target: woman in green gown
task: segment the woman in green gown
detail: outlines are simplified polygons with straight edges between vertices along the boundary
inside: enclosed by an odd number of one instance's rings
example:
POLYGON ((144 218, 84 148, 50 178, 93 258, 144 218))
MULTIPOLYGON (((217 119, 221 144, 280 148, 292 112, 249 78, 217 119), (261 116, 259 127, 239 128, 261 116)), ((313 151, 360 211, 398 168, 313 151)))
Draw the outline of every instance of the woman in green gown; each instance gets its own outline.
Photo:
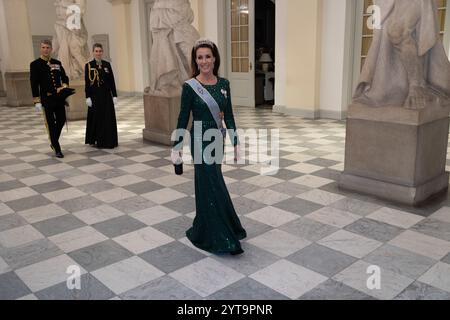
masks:
MULTIPOLYGON (((192 153, 194 157, 195 181, 196 215, 193 225, 186 233, 189 240, 198 248, 216 254, 230 254, 235 255, 243 253, 239 240, 245 239, 247 235, 236 213, 222 174, 221 164, 223 159, 223 152, 214 152, 209 153, 216 158, 212 164, 205 149, 216 140, 206 141, 202 138, 205 132, 210 129, 218 130, 217 118, 215 119, 208 105, 187 81, 183 86, 181 102, 181 108, 177 127, 179 131, 187 128, 190 115, 192 111, 194 123, 190 132, 192 153), (196 150, 195 144, 202 147, 196 150), (200 157, 195 154, 201 152, 200 157)), ((218 77, 218 71, 220 67, 220 56, 216 45, 208 40, 199 40, 195 45, 192 51, 192 68, 193 74, 192 78, 198 81, 199 91, 206 90, 213 97, 220 109, 220 115, 230 133, 235 132, 236 128, 232 107, 229 81, 223 78, 218 77)), ((182 136, 175 142, 171 160, 175 163, 180 161, 182 157, 182 136)), ((235 153, 235 162, 239 157, 239 143, 237 135, 231 135, 235 153)), ((223 151, 223 140, 220 146, 223 151)), ((219 139, 223 139, 222 132, 219 139)))

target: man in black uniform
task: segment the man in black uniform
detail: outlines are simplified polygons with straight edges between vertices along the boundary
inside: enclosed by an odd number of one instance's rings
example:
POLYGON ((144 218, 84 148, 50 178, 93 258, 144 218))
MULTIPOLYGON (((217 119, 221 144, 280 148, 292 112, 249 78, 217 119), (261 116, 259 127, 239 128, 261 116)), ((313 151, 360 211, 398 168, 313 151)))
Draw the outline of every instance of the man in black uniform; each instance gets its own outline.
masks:
POLYGON ((61 98, 61 90, 68 88, 69 80, 60 61, 51 58, 52 48, 52 44, 50 40, 45 40, 41 42, 41 57, 30 64, 30 79, 35 107, 37 111, 42 111, 43 107, 52 150, 53 149, 57 158, 64 158, 59 141, 62 129, 66 123, 65 100, 61 98))

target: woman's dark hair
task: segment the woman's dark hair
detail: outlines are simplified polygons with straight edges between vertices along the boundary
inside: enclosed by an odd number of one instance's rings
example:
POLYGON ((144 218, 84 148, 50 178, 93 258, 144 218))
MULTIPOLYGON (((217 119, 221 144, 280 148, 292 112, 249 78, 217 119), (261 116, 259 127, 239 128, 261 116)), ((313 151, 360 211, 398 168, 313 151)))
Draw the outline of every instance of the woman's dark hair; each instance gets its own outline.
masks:
POLYGON ((93 46, 93 50, 94 52, 96 48, 99 48, 103 50, 103 48, 102 44, 98 43, 95 43, 93 46))
POLYGON ((191 59, 192 78, 193 78, 197 77, 200 73, 196 60, 197 54, 198 49, 203 48, 210 48, 215 59, 213 74, 218 77, 221 61, 219 51, 217 47, 212 41, 206 40, 199 40, 193 48, 192 50, 191 59))

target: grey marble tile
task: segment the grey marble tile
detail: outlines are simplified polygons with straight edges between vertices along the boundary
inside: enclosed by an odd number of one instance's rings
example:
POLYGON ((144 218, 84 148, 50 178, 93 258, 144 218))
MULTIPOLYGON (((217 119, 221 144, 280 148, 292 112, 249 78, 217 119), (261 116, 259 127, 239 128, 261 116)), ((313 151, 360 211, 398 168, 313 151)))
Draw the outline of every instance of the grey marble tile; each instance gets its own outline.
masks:
POLYGON ((338 164, 341 163, 337 161, 320 158, 318 158, 304 162, 306 163, 323 167, 330 167, 338 164))
POLYGON ((193 220, 185 216, 181 216, 152 226, 152 227, 160 231, 177 240, 186 237, 186 231, 193 225, 193 220))
POLYGON ((67 288, 67 283, 65 282, 58 284, 35 293, 38 299, 43 300, 105 300, 115 297, 114 293, 94 277, 90 274, 84 274, 80 277, 80 281, 81 289, 79 290, 75 289, 71 290, 67 288))
POLYGON ((150 161, 143 163, 146 165, 148 165, 155 168, 159 168, 173 164, 172 163, 172 162, 168 160, 164 159, 158 159, 150 161))
POLYGON ((250 219, 244 216, 243 215, 240 219, 242 225, 245 230, 246 230, 247 234, 247 239, 251 239, 265 233, 273 228, 266 224, 262 223, 252 219, 250 219))
POLYGON ((315 243, 287 257, 286 260, 296 263, 328 277, 331 277, 348 267, 358 259, 319 245, 315 243))
POLYGON ((394 298, 394 300, 450 300, 450 293, 431 286, 418 281, 417 281, 408 286, 404 291, 394 298))
POLYGON ((78 263, 85 269, 90 272, 104 267, 133 256, 133 254, 112 240, 109 240, 104 242, 93 245, 70 253, 69 256, 78 263))
POLYGON ((109 205, 126 214, 130 214, 136 212, 156 206, 156 204, 149 200, 139 196, 129 198, 117 201, 109 205))
POLYGON ((125 234, 141 229, 146 227, 146 225, 139 221, 129 216, 121 216, 116 218, 115 218, 102 222, 92 225, 96 229, 108 237, 113 238, 125 234))
POLYGON ((386 270, 414 279, 416 279, 434 265, 438 261, 411 252, 388 244, 387 244, 377 249, 364 258, 364 261, 368 262, 381 268, 381 271, 386 270))
POLYGON ((13 272, 10 272, 0 275, 0 300, 14 300, 27 295, 31 293, 30 289, 26 286, 24 282, 13 272))
POLYGON ((330 279, 327 280, 327 281, 319 285, 315 288, 303 295, 299 300, 374 300, 376 299, 362 292, 352 288, 340 282, 330 279))
POLYGON ((63 254, 63 252, 53 243, 47 239, 41 239, 30 243, 16 247, 7 249, 0 249, 0 255, 8 264, 12 269, 19 269, 29 265, 37 263, 63 254))
POLYGON ((32 189, 41 194, 55 191, 69 188, 72 186, 62 181, 52 181, 54 182, 50 182, 42 184, 31 186, 32 189))
POLYGON ((79 168, 85 166, 96 164, 98 164, 98 162, 92 159, 88 158, 84 159, 82 159, 70 162, 70 165, 74 167, 79 168))
POLYGON ((12 176, 17 179, 22 179, 26 178, 40 175, 45 174, 45 172, 39 169, 35 168, 31 169, 29 169, 8 173, 12 176))
POLYGON ((448 241, 450 241, 450 223, 434 219, 430 218, 423 220, 417 224, 410 229, 424 234, 437 238, 448 241))
POLYGON ((97 207, 103 204, 101 201, 91 196, 87 195, 82 197, 66 200, 58 203, 58 206, 62 207, 62 208, 71 213, 72 213, 88 209, 97 207))
POLYGON ((302 193, 303 193, 307 192, 311 190, 311 188, 306 186, 295 183, 289 182, 285 182, 272 186, 268 188, 274 191, 286 194, 290 196, 296 196, 302 193))
POLYGON ((242 197, 238 197, 233 199, 232 200, 236 213, 240 215, 244 215, 262 208, 266 206, 265 205, 261 203, 247 198, 242 197))
POLYGON ((118 159, 116 160, 107 162, 107 165, 112 166, 110 167, 118 168, 130 165, 136 164, 137 163, 131 160, 125 159, 118 159))
POLYGON ((257 173, 248 171, 249 170, 238 169, 234 169, 236 170, 231 170, 223 173, 224 177, 228 177, 237 180, 244 180, 258 175, 257 173))
POLYGON ((449 264, 450 264, 450 252, 448 255, 441 259, 441 261, 446 263, 449 264))
POLYGON ((28 224, 26 220, 24 218, 17 214, 13 213, 8 215, 0 216, 0 232, 22 226, 28 224))
POLYGON ((79 186, 77 188, 82 191, 88 194, 93 194, 111 190, 117 187, 108 182, 104 181, 98 181, 96 182, 79 186))
POLYGON ((404 231, 404 229, 375 220, 363 218, 349 225, 344 228, 345 230, 383 242, 389 241, 393 239, 404 231))
POLYGON ((134 184, 125 186, 123 188, 127 190, 137 194, 140 195, 144 194, 158 190, 162 189, 165 187, 150 181, 145 181, 138 183, 134 184))
POLYGON ((51 236, 69 231, 80 228, 87 225, 86 224, 74 216, 69 214, 62 216, 35 223, 33 226, 40 232, 47 237, 51 237, 51 236))
POLYGON ((16 200, 7 202, 6 205, 16 212, 24 211, 35 207, 38 207, 47 205, 51 203, 51 201, 41 195, 36 195, 34 196, 33 196, 16 200))
POLYGON ((227 186, 228 190, 230 193, 238 195, 243 196, 252 192, 256 191, 260 189, 258 186, 244 182, 234 182, 236 183, 232 183, 227 186))
POLYGON ((98 172, 93 173, 91 174, 95 176, 98 178, 103 180, 107 180, 113 178, 115 178, 121 176, 128 174, 127 173, 121 170, 116 168, 117 169, 106 170, 98 172))
POLYGON ((381 208, 381 206, 368 202, 350 198, 347 198, 340 200, 330 205, 331 207, 363 216, 366 216, 381 208))
POLYGON ((309 202, 309 201, 297 198, 291 198, 275 204, 272 206, 286 211, 287 211, 303 216, 320 209, 324 207, 323 206, 315 203, 309 202))
POLYGON ((207 299, 212 300, 288 300, 287 297, 268 287, 250 278, 245 278, 207 297, 207 299))
MULTIPOLYGON (((11 181, 9 181, 0 183, 0 192, 7 191, 20 188, 26 187, 26 185, 19 181, 15 180, 11 181)), ((1 165, 0 167, 1 169, 1 165)))
POLYGON ((183 214, 187 214, 196 211, 196 207, 195 198, 189 197, 186 198, 178 199, 174 201, 167 203, 164 204, 164 206, 179 213, 183 214))
POLYGON ((151 250, 139 255, 143 259, 165 273, 170 273, 207 257, 198 251, 194 250, 183 244, 179 242, 173 242, 168 244, 151 250))
POLYGON ((313 242, 320 240, 325 237, 326 237, 339 230, 338 228, 328 225, 303 217, 279 228, 284 231, 285 231, 301 238, 303 238, 313 242))
POLYGON ((174 279, 168 276, 165 276, 154 280, 141 286, 124 293, 120 295, 120 298, 124 300, 199 300, 203 298, 193 291, 174 279))
POLYGON ((190 181, 179 185, 173 186, 170 188, 174 190, 185 194, 189 196, 194 196, 195 194, 195 186, 193 182, 194 181, 190 181))

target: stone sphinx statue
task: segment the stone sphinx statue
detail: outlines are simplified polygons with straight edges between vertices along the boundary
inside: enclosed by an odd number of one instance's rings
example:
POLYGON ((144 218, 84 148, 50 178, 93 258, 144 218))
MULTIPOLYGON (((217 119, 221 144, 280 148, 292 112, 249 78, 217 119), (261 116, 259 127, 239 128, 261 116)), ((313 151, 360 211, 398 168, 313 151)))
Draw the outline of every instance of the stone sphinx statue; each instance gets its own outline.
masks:
POLYGON ((192 25, 194 19, 194 15, 189 0, 156 0, 150 14, 150 29, 153 41, 150 58, 150 65, 151 69, 150 80, 150 86, 146 89, 146 93, 156 96, 165 97, 174 97, 180 95, 183 82, 191 76, 191 51, 195 42, 199 39, 200 35, 192 25))
POLYGON ((387 106, 402 106, 409 109, 421 109, 430 104, 438 104, 447 103, 450 96, 450 65, 440 38, 437 17, 437 8, 434 0, 374 0, 374 4, 381 9, 381 29, 374 29, 374 38, 362 71, 359 82, 354 95, 354 102, 376 107, 387 106))
POLYGON ((55 54, 61 62, 67 74, 70 79, 81 79, 84 75, 84 67, 90 56, 87 44, 88 38, 88 34, 83 19, 86 8, 86 0, 57 0, 55 3, 57 19, 55 25, 55 35, 53 39, 53 48, 55 54), (75 11, 70 10, 70 6, 74 6, 75 11))

